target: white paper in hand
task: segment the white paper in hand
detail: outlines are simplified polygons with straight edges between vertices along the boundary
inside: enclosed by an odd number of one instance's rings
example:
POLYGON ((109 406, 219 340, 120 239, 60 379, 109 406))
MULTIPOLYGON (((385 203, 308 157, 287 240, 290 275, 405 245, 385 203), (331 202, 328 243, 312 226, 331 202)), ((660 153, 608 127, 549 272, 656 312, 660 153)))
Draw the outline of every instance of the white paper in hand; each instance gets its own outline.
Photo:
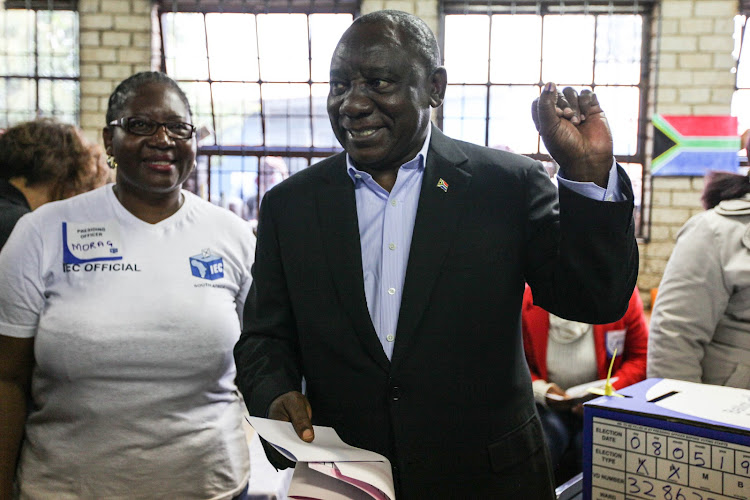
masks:
POLYGON ((387 458, 375 452, 351 446, 345 443, 332 427, 314 426, 315 440, 311 443, 303 442, 297 435, 291 423, 257 417, 248 417, 249 421, 257 433, 290 460, 297 462, 289 491, 289 498, 302 498, 332 500, 340 495, 344 498, 360 498, 359 494, 365 494, 364 498, 373 498, 381 500, 395 500, 395 494, 391 466, 387 458), (352 488, 357 489, 357 496, 345 497, 352 488))

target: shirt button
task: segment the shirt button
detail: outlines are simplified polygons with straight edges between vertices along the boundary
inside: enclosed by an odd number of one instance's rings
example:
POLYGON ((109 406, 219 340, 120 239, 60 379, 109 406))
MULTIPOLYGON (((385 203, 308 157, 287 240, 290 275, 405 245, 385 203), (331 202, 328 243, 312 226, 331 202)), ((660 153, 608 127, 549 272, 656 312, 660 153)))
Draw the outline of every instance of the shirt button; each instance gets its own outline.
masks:
POLYGON ((394 335, 387 335, 386 340, 389 342, 393 342, 395 339, 394 335))
POLYGON ((359 174, 355 174, 355 178, 360 179, 361 179, 362 176, 359 174))
POLYGON ((389 288, 388 290, 388 294, 393 295, 394 295, 396 291, 395 288, 389 288))
POLYGON ((391 200, 391 205, 395 207, 397 205, 397 201, 395 200, 391 200))
POLYGON ((394 243, 390 243, 388 246, 389 249, 391 250, 395 250, 396 248, 396 244, 394 243))

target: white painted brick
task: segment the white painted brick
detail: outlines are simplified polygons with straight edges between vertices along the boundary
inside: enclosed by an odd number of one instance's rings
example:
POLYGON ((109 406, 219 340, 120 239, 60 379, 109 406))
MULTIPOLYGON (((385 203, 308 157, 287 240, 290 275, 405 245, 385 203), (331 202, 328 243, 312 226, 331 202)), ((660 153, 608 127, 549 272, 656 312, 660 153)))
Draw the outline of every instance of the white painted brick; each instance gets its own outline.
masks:
POLYGON ((101 0, 101 11, 114 14, 127 14, 131 12, 131 2, 128 0, 101 0))
POLYGON ((100 12, 100 0, 79 0, 77 3, 78 8, 78 12, 81 14, 95 13, 100 12))
POLYGON ((660 103, 669 103, 674 104, 678 103, 677 94, 677 89, 673 88, 660 88, 658 91, 658 98, 660 103))
POLYGON ((140 48, 131 48, 123 48, 118 51, 117 61, 123 63, 133 63, 150 64, 150 51, 146 49, 140 48))
POLYGON ((101 42, 100 35, 100 31, 81 31, 79 35, 79 42, 81 47, 95 47, 99 46, 101 42))
POLYGON ((81 79, 96 79, 100 77, 101 73, 99 64, 96 64, 81 62, 80 67, 80 75, 81 79))
POLYGON ((714 18, 714 33, 724 33, 731 36, 734 31, 734 22, 733 17, 729 17, 725 18, 714 18))
POLYGON ((417 0, 415 3, 416 10, 415 14, 423 19, 428 18, 436 17, 439 15, 438 8, 438 2, 433 0, 431 1, 424 1, 417 0))
POLYGON ((689 177, 654 177, 652 185, 653 193, 655 193, 661 190, 671 190, 688 191, 692 189, 691 178, 689 177))
POLYGON ((651 207, 670 207, 672 203, 672 191, 668 190, 661 190, 659 191, 652 191, 651 198, 651 207))
POLYGON ((663 70, 670 70, 677 69, 677 53, 663 53, 659 55, 659 68, 663 70))
POLYGON ((98 80, 83 80, 80 82, 81 94, 83 96, 109 96, 115 86, 112 81, 98 80))
POLYGON ((80 106, 82 111, 89 111, 98 112, 99 110, 98 104, 99 98, 91 96, 87 96, 80 99, 80 106))
POLYGON ((689 106, 681 104, 658 103, 657 112, 662 114, 673 115, 692 114, 692 108, 689 106))
POLYGON ((136 33, 132 33, 132 46, 142 48, 151 48, 152 36, 150 33, 145 33, 140 32, 136 33))
POLYGON ((384 0, 384 8, 389 9, 398 10, 411 13, 415 13, 416 7, 414 1, 408 0, 384 0))
POLYGON ((737 14, 737 2, 730 0, 713 0, 709 1, 696 1, 694 7, 694 12, 696 17, 703 17, 730 18, 737 14))
POLYGON ((692 78, 692 72, 678 70, 674 71, 671 70, 659 71, 658 78, 659 85, 681 87, 685 85, 690 85, 693 83, 692 78))
POLYGON ((711 90, 711 97, 710 102, 714 104, 727 104, 727 110, 729 110, 729 106, 735 91, 733 87, 713 87, 711 90))
POLYGON ((686 104, 701 104, 709 101, 711 92, 709 88, 685 88, 683 89, 678 89, 678 98, 681 103, 686 104))
POLYGON ((80 122, 80 126, 85 129, 91 129, 91 130, 102 127, 105 121, 101 113, 97 112, 87 112, 85 111, 81 113, 80 122))
POLYGON ((111 80, 116 80, 120 81, 125 79, 133 74, 133 72, 130 65, 115 64, 111 65, 102 65, 101 72, 102 70, 102 76, 111 80))
POLYGON ((81 14, 79 17, 79 22, 81 31, 92 30, 108 30, 113 28, 113 16, 109 14, 81 14))
POLYGON ((151 21, 149 16, 135 16, 131 15, 129 16, 117 16, 114 21, 114 26, 116 30, 121 31, 146 32, 151 33, 151 21))
POLYGON ((383 0, 363 0, 360 8, 362 15, 384 9, 384 4, 383 0))
POLYGON ((735 61, 730 52, 724 53, 714 53, 714 68, 721 70, 731 70, 735 65, 735 61))
POLYGON ((150 63, 137 63, 132 65, 132 73, 134 74, 140 72, 154 70, 158 70, 158 68, 154 67, 152 67, 150 63))
POLYGON ((703 71, 697 71, 693 73, 693 81, 695 85, 702 86, 724 86, 734 88, 735 77, 729 71, 721 72, 713 70, 707 70, 703 71))
MULTIPOLYGON (((99 107, 98 109, 102 112, 106 113, 107 107, 108 107, 109 95, 105 96, 103 96, 99 97, 99 107)), ((114 91, 115 86, 117 85, 113 85, 111 91, 114 91)))
POLYGON ((701 208, 700 197, 700 193, 694 192, 672 192, 672 199, 673 207, 697 208, 701 208))
POLYGON ((734 46, 734 41, 730 34, 729 36, 725 35, 710 35, 700 36, 698 39, 698 47, 700 51, 724 52, 731 53, 734 46))
MULTIPOLYGON (((661 31, 660 29, 661 36, 678 35, 681 33, 680 26, 680 19, 663 19, 661 23, 661 31)), ((688 32, 688 34, 694 34, 689 32, 688 32)))
POLYGON ((710 18, 688 18, 679 20, 680 32, 686 34, 709 34, 714 33, 714 21, 710 18))
POLYGON ((102 45, 113 47, 111 46, 118 47, 129 46, 131 43, 131 34, 127 32, 104 32, 101 37, 102 39, 102 45))
POLYGON ((697 36, 676 35, 678 36, 663 36, 660 41, 660 47, 662 51, 669 52, 694 52, 697 48, 697 36))
POLYGON ((723 104, 698 104, 693 106, 690 114, 701 115, 729 115, 731 110, 730 109, 730 102, 728 101, 723 104))
POLYGON ((682 53, 677 55, 678 61, 678 67, 681 69, 693 69, 710 68, 712 65, 713 59, 711 54, 697 53, 682 53))
POLYGON ((153 8, 151 2, 148 0, 131 0, 131 12, 134 14, 150 14, 153 8))
POLYGON ((688 18, 693 17, 693 6, 694 2, 687 0, 670 0, 661 2, 661 14, 664 19, 675 18, 688 18))
POLYGON ((83 47, 80 51, 80 57, 82 61, 93 62, 103 62, 105 63, 114 61, 116 53, 114 48, 103 48, 83 47))
POLYGON ((670 239, 671 235, 668 227, 657 225, 652 225, 650 231, 650 237, 651 241, 656 241, 670 239))
POLYGON ((671 254, 674 247, 674 243, 664 242, 651 242, 646 249, 646 254, 650 257, 659 257, 668 258, 671 254))

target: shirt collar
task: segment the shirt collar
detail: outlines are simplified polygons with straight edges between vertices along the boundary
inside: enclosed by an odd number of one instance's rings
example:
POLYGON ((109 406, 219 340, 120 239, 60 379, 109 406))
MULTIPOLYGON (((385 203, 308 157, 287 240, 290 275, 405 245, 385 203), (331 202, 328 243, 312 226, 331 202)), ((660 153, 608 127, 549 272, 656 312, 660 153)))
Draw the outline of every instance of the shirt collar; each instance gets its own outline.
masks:
MULTIPOLYGON (((430 124, 427 131, 427 135, 421 149, 413 159, 403 164, 401 168, 411 169, 425 166, 430 142, 432 125, 430 124)), ((347 171, 349 176, 356 185, 357 179, 367 178, 371 177, 369 173, 358 169, 354 166, 349 154, 347 152, 346 157, 347 171)))

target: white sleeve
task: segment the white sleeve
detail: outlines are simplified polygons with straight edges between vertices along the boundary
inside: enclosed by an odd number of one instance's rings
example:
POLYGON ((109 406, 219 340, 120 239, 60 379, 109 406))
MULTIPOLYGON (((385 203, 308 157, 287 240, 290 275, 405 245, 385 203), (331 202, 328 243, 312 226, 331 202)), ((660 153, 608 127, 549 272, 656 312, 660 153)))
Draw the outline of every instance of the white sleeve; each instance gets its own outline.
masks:
POLYGON ((701 362, 704 356, 706 345, 710 343, 730 297, 725 280, 720 254, 720 245, 705 216, 697 216, 687 222, 681 230, 660 284, 650 323, 647 370, 648 377, 672 378, 700 383, 702 379, 701 362))
POLYGON ((31 214, 27 214, 18 221, 5 245, 0 252, 0 320, 0 334, 11 337, 30 338, 35 336, 40 314, 45 304, 45 289, 42 266, 43 244, 41 234, 33 224, 31 214))

